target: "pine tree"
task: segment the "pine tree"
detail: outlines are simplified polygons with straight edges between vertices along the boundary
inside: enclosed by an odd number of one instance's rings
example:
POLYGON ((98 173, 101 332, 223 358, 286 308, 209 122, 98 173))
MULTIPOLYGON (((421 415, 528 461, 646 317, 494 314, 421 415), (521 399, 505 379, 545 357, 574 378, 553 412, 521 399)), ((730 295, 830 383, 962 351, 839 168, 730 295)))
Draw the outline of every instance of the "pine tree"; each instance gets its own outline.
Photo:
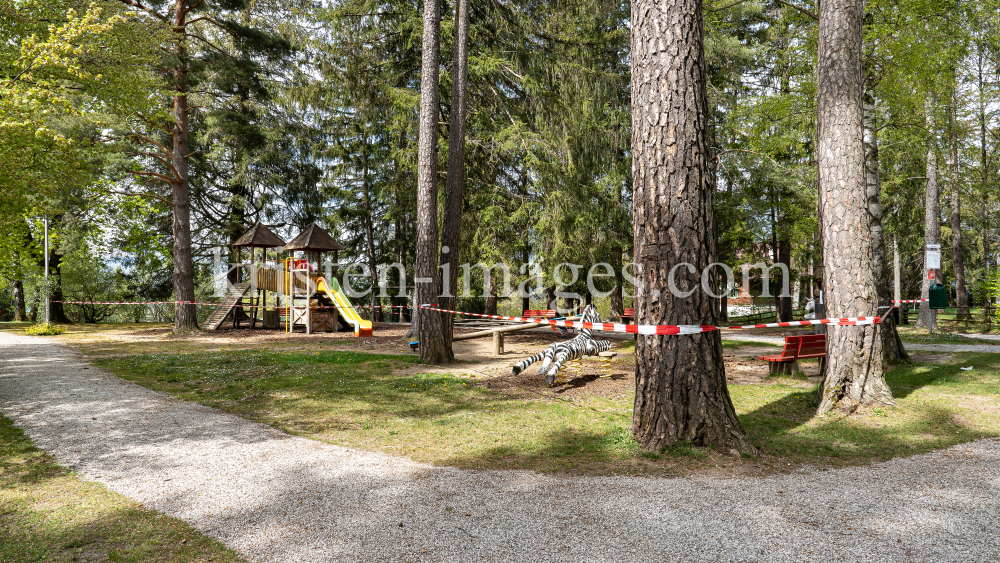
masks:
POLYGON ((136 175, 157 180, 168 185, 173 218, 172 229, 172 249, 175 307, 175 331, 189 331, 197 328, 195 302, 191 222, 191 182, 190 173, 192 153, 190 125, 195 108, 189 104, 192 81, 214 61, 225 60, 230 54, 224 52, 209 38, 215 34, 226 36, 250 51, 269 53, 288 49, 287 43, 237 22, 232 16, 249 5, 247 0, 206 1, 202 0, 172 0, 168 2, 153 0, 119 0, 124 4, 140 10, 154 20, 171 28, 170 55, 163 61, 164 76, 171 92, 170 120, 162 121, 146 118, 150 133, 132 135, 136 141, 149 147, 149 152, 141 149, 136 155, 156 165, 133 171, 136 175), (161 138, 165 132, 169 140, 161 138))
MULTIPOLYGON (((862 26, 863 0, 826 0, 821 4, 819 18, 818 75, 818 155, 821 234, 826 311, 829 317, 874 316, 878 314, 875 267, 865 176, 865 154, 863 127, 862 26)), ((823 413, 835 408, 852 410, 862 406, 894 403, 883 374, 882 345, 877 326, 831 326, 827 330, 827 356, 823 383, 820 389, 818 413, 823 413)))
MULTIPOLYGON (((637 298, 637 320, 642 324, 716 324, 717 308, 711 299, 697 288, 702 269, 712 262, 715 252, 713 220, 713 184, 709 180, 708 116, 701 2, 697 0, 675 0, 663 2, 641 1, 633 7, 632 46, 633 167, 635 182, 635 260, 642 265, 640 278, 643 287, 637 298), (674 264, 693 263, 696 274, 681 268, 677 286, 697 289, 688 297, 678 297, 667 290, 667 278, 674 264), (664 35, 662 28, 675 31, 664 35)), ((636 391, 632 434, 644 449, 651 451, 682 443, 716 447, 728 452, 755 452, 736 415, 726 385, 720 334, 715 332, 683 336, 639 336, 636 341, 636 391)))

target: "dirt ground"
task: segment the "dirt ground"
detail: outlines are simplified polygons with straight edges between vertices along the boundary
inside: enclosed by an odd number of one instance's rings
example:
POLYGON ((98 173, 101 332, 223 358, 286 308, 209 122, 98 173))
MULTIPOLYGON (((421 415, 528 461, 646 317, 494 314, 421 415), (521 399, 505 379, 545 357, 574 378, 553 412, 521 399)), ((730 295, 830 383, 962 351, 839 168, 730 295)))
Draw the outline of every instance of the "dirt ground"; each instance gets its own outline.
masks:
MULTIPOLYGON (((518 375, 511 375, 511 366, 529 356, 539 353, 552 343, 565 340, 558 333, 543 328, 505 334, 504 354, 494 355, 491 337, 454 342, 456 363, 446 366, 408 365, 395 372, 401 376, 423 373, 446 373, 468 377, 484 387, 512 396, 542 396, 567 398, 589 396, 616 398, 629 397, 634 391, 635 360, 631 340, 612 339, 613 348, 618 354, 610 363, 610 368, 598 359, 585 359, 572 366, 565 364, 555 386, 549 388, 535 365, 518 375)), ((145 343, 169 341, 178 345, 207 349, 223 349, 252 346, 288 351, 307 349, 343 349, 384 354, 415 355, 408 345, 409 339, 405 335, 409 325, 392 323, 375 323, 373 337, 356 338, 352 332, 306 334, 301 332, 289 334, 276 330, 225 329, 182 335, 174 335, 168 327, 102 334, 103 338, 134 344, 138 353, 145 343)), ((750 345, 724 351, 727 379, 730 385, 762 384, 768 375, 767 364, 756 356, 776 353, 776 347, 763 345, 750 345)), ((818 376, 818 362, 801 362, 799 366, 806 378, 801 380, 804 386, 812 385, 818 376)), ((482 327, 468 328, 456 327, 456 334, 480 331, 482 327)))

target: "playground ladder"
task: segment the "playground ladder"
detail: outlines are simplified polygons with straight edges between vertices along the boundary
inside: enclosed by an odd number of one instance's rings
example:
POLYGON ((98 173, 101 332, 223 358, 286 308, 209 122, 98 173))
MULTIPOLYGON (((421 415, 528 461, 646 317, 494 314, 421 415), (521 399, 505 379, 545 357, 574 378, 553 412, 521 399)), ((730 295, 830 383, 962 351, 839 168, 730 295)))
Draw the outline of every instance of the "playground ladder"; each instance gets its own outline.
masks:
POLYGON ((251 285, 248 281, 236 285, 226 297, 224 301, 218 305, 203 326, 207 330, 217 330, 231 313, 235 314, 234 309, 241 304, 242 299, 249 290, 251 285))
POLYGON ((289 317, 286 321, 286 331, 292 333, 296 325, 304 325, 307 335, 312 333, 312 316, 311 311, 312 297, 315 292, 315 283, 311 276, 311 272, 307 262, 299 266, 292 262, 292 267, 287 270, 288 282, 288 311, 289 317))

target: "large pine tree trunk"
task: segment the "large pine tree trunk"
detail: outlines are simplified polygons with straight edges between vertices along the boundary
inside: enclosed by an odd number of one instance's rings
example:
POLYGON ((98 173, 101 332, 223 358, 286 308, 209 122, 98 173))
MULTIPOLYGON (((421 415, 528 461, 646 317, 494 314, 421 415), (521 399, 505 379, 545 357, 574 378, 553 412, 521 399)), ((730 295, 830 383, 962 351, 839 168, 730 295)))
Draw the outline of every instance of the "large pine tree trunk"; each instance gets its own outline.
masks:
MULTIPOLYGON (((243 249, 230 246, 246 231, 246 206, 248 190, 244 184, 236 181, 231 181, 228 188, 230 198, 228 205, 229 211, 224 223, 225 227, 228 231, 228 236, 230 252, 230 263, 239 264, 244 260, 242 255, 243 249)), ((240 266, 227 270, 227 281, 234 286, 240 282, 240 266)), ((252 247, 248 249, 251 260, 254 252, 252 247)))
MULTIPOLYGON (((171 184, 173 211, 173 272, 175 301, 195 301, 190 221, 190 203, 188 161, 190 153, 189 136, 188 79, 186 37, 186 19, 189 9, 186 0, 176 0, 174 19, 176 37, 174 47, 176 57, 174 73, 174 96, 172 140, 172 165, 174 169, 174 178, 171 184)), ((175 306, 175 332, 190 331, 198 329, 195 305, 178 303, 175 306)))
POLYGON ((417 184, 417 238, 415 264, 415 308, 420 357, 425 361, 432 364, 449 363, 453 358, 450 339, 446 339, 443 330, 441 314, 421 307, 422 304, 438 304, 438 274, 437 259, 438 243, 437 146, 439 107, 438 89, 440 38, 440 0, 426 0, 423 18, 422 62, 417 184))
POLYGON ((498 308, 498 298, 496 294, 496 288, 493 276, 493 270, 491 269, 485 272, 485 279, 484 281, 486 293, 485 304, 485 314, 490 315, 496 315, 498 308))
POLYGON ((15 278, 12 285, 13 289, 14 322, 22 322, 27 319, 26 304, 23 281, 23 274, 21 266, 21 257, 20 252, 13 252, 15 278))
POLYGON ((984 273, 988 274, 990 270, 989 216, 989 184, 991 176, 991 160, 988 155, 987 132, 988 123, 986 113, 987 96, 985 91, 986 85, 984 73, 985 59, 982 46, 980 46, 977 60, 978 112, 980 139, 980 177, 982 191, 984 199, 981 209, 981 220, 983 231, 982 235, 983 267, 984 273))
POLYGON ((60 324, 69 324, 73 322, 66 314, 64 306, 62 302, 64 298, 62 287, 61 267, 63 255, 54 247, 50 249, 49 264, 51 275, 50 280, 52 281, 49 310, 50 322, 60 324))
POLYGON ((624 250, 620 248, 616 248, 614 252, 611 265, 615 273, 615 286, 608 297, 609 301, 609 318, 616 319, 624 312, 624 299, 623 295, 624 279, 622 272, 622 267, 624 250))
POLYGON ((21 322, 25 321, 27 317, 23 283, 19 274, 13 284, 14 317, 13 322, 21 322))
POLYGON ((374 322, 383 322, 383 317, 377 290, 378 284, 378 278, 374 239, 374 226, 372 196, 371 192, 367 138, 363 141, 363 176, 362 180, 365 211, 364 221, 366 249, 366 257, 370 272, 371 288, 371 312, 370 319, 374 322))
POLYGON ((36 287, 31 304, 29 311, 28 320, 33 323, 39 321, 40 310, 42 306, 41 303, 41 297, 40 293, 36 287))
MULTIPOLYGON (((454 50, 448 156, 448 163, 442 237, 441 264, 447 264, 449 277, 447 281, 448 291, 441 291, 439 299, 444 309, 454 309, 458 267, 460 256, 461 226, 465 172, 465 131, 467 108, 466 92, 467 88, 469 13, 469 0, 459 0, 456 4, 454 50)), ((446 340, 450 343, 452 339, 454 317, 449 314, 442 314, 442 324, 446 340)), ((443 279, 442 286, 447 282, 443 279)))
POLYGON ((950 218, 952 234, 951 239, 954 275, 956 288, 957 316, 958 320, 969 320, 968 299, 964 268, 964 254, 962 244, 961 201, 959 173, 958 144, 957 101, 955 92, 953 89, 950 107, 949 131, 950 145, 949 168, 950 198, 950 218))
POLYGON ((893 303, 901 308, 902 293, 901 288, 901 268, 898 244, 898 239, 894 238, 893 241, 893 303))
POLYGON ((889 363, 898 363, 909 359, 898 333, 892 314, 892 291, 883 225, 883 207, 881 201, 881 187, 880 183, 878 145, 873 84, 866 73, 866 85, 863 102, 863 116, 865 155, 865 173, 872 248, 874 253, 877 299, 883 322, 877 329, 882 341, 884 360, 889 363))
MULTIPOLYGON (((940 236, 939 209, 939 193, 937 179, 937 153, 935 145, 935 123, 933 102, 929 99, 926 106, 926 121, 929 134, 926 162, 925 215, 925 245, 934 244, 939 244, 940 236)), ((921 286, 921 300, 919 314, 916 326, 937 329, 932 324, 932 317, 929 307, 928 297, 931 282, 927 275, 926 252, 925 252, 921 286)), ((935 282, 941 283, 940 270, 935 270, 935 282)))
MULTIPOLYGON (((636 297, 637 321, 643 324, 717 324, 717 303, 699 288, 701 273, 715 255, 713 193, 709 176, 708 117, 701 0, 634 0, 632 7, 632 146, 633 152, 635 261, 641 265, 637 278, 643 284, 636 297), (695 274, 681 266, 676 277, 678 288, 696 290, 687 298, 671 295, 667 280, 672 267, 683 262, 694 264, 695 274)), ((736 415, 727 389, 720 334, 715 331, 691 335, 637 337, 636 342, 636 392, 632 428, 633 436, 645 450, 654 451, 682 442, 715 447, 727 452, 755 452, 736 415)))
MULTIPOLYGON (((818 159, 824 298, 827 317, 877 316, 876 280, 865 179, 865 154, 863 138, 862 75, 862 0, 824 0, 820 6, 818 61, 818 159)), ((852 410, 864 405, 893 404, 892 395, 884 379, 881 341, 877 326, 831 326, 827 330, 827 356, 824 380, 820 392, 819 414, 837 408, 852 410)))
MULTIPOLYGON (((779 282, 775 290, 777 305, 777 317, 780 322, 787 322, 792 321, 793 308, 792 299, 792 295, 783 292, 783 287, 779 282)), ((785 233, 777 242, 777 263, 785 264, 791 271, 791 244, 785 233)))

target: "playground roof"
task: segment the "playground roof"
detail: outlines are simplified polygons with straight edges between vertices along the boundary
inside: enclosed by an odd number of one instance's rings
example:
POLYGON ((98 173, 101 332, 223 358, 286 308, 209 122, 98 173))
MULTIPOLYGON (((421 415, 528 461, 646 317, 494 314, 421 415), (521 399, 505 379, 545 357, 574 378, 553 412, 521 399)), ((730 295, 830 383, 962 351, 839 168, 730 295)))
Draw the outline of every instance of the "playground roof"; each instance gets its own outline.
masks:
POLYGON ((278 247, 283 247, 286 243, 259 221, 253 227, 231 244, 234 247, 261 247, 265 248, 278 247))
POLYGON ((283 251, 305 250, 308 251, 331 251, 344 250, 344 247, 323 229, 314 223, 303 231, 290 242, 284 246, 283 251))

